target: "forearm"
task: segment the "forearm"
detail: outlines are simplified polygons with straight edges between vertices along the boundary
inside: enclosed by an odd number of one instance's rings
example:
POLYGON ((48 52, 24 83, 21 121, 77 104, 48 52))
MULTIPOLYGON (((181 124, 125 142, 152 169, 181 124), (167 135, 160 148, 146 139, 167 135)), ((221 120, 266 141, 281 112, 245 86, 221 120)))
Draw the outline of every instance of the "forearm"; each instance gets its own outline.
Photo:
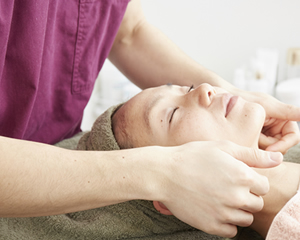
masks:
POLYGON ((109 57, 112 62, 119 69, 133 82, 141 88, 145 88, 170 83, 181 85, 189 85, 193 84, 196 86, 202 83, 209 83, 212 85, 221 87, 230 90, 233 86, 211 71, 203 67, 188 56, 155 27, 148 23, 145 19, 141 19, 140 22, 131 34, 119 36, 116 39, 109 57))
POLYGON ((110 152, 78 151, 73 151, 62 149, 48 145, 0 137, 0 177, 1 181, 0 190, 0 216, 17 216, 21 217, 28 216, 35 216, 59 214, 95 208, 116 203, 134 199, 144 199, 151 198, 151 194, 147 186, 154 178, 151 172, 147 173, 142 170, 151 165, 146 159, 139 161, 143 154, 138 151, 131 150, 110 152))

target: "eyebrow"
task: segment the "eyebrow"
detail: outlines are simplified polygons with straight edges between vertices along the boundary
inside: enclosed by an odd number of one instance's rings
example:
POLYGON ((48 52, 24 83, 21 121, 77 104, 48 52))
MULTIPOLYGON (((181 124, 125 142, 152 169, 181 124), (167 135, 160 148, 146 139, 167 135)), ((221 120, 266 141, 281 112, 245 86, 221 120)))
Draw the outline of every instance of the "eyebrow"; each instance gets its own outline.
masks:
MULTIPOLYGON (((149 130, 150 128, 150 122, 149 117, 150 113, 155 106, 161 101, 164 96, 160 94, 150 101, 150 102, 145 108, 143 115, 146 125, 148 128, 149 130)), ((171 89, 172 85, 173 84, 169 83, 165 85, 169 87, 170 87, 171 89)))

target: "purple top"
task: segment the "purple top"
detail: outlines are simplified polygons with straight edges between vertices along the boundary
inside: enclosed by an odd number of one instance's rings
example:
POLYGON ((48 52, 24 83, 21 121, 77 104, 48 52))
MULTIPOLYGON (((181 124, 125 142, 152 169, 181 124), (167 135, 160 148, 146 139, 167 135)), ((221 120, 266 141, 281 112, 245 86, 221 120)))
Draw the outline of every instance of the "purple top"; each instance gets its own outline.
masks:
POLYGON ((0 1, 0 114, 0 135, 15 138, 36 141, 53 144, 80 131, 80 126, 84 109, 89 99, 97 76, 110 50, 124 14, 129 0, 30 0, 14 1, 0 1))

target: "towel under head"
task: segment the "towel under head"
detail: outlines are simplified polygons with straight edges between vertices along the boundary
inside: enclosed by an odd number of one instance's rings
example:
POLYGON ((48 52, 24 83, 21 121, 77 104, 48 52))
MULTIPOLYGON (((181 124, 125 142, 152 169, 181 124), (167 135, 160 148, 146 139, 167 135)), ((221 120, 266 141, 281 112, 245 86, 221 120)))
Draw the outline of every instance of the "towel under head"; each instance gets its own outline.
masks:
POLYGON ((96 119, 90 132, 87 133, 83 135, 78 144, 77 147, 78 150, 95 150, 93 151, 100 150, 104 151, 115 150, 119 150, 120 148, 115 138, 112 127, 112 118, 113 114, 124 104, 120 104, 113 106, 108 109, 96 119))

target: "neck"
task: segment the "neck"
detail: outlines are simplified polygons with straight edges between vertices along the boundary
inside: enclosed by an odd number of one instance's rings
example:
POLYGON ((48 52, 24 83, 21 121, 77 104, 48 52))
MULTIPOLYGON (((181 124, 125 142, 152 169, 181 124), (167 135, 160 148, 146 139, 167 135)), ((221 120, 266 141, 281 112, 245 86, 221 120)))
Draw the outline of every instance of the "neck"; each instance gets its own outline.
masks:
POLYGON ((264 206, 263 210, 254 214, 254 219, 253 223, 250 227, 257 232, 264 238, 266 238, 267 234, 273 220, 276 215, 276 214, 281 210, 276 207, 274 208, 270 207, 266 208, 264 206))
POLYGON ((267 169, 254 169, 259 173, 268 177, 270 185, 270 192, 263 197, 264 201, 264 205, 263 209, 259 212, 254 214, 254 221, 251 227, 265 238, 267 235, 269 229, 274 218, 278 213, 284 206, 296 193, 299 186, 300 170, 300 165, 298 164, 284 162, 278 166, 273 168, 267 169))

